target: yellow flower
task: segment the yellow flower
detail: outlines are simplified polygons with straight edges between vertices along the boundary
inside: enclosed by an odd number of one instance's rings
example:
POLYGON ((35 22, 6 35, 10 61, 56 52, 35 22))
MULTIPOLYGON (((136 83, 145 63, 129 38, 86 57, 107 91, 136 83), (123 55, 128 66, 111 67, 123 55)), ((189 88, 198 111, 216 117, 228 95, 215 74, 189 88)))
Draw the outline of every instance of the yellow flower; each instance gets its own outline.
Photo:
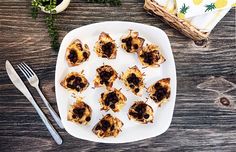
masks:
POLYGON ((196 6, 197 5, 201 4, 203 0, 193 0, 193 2, 196 6))
POLYGON ((216 0, 215 5, 216 8, 222 8, 226 6, 227 4, 227 0, 216 0))

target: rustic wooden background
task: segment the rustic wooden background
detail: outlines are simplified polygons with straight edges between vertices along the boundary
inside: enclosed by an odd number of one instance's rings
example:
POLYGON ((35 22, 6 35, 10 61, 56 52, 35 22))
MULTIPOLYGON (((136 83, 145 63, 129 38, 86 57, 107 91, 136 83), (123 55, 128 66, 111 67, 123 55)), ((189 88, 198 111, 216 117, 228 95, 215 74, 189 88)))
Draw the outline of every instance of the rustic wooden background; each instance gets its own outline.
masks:
MULTIPOLYGON (((54 76, 57 53, 51 50, 48 36, 44 21, 44 15, 42 12, 36 21, 31 18, 30 13, 30 0, 1 0, 0 7, 0 103, 0 151, 108 151, 199 151, 236 151, 236 61, 235 8, 230 11, 216 27, 213 31, 207 44, 202 46, 197 45, 192 41, 162 22, 158 18, 148 15, 143 9, 143 0, 122 0, 122 7, 105 7, 101 4, 91 4, 86 2, 86 0, 73 0, 67 10, 58 15, 57 23, 60 34, 60 39, 64 37, 66 33, 75 28, 92 23, 103 21, 121 20, 137 22, 149 24, 163 29, 169 37, 173 50, 177 68, 178 87, 176 104, 172 123, 168 131, 157 137, 136 142, 124 144, 101 144, 77 139, 71 136, 64 130, 60 129, 53 123, 56 128, 64 140, 63 145, 59 146, 55 144, 42 122, 30 103, 26 99, 13 85, 10 81, 6 73, 4 64, 6 59, 10 60, 14 66, 23 61, 27 62, 36 72, 41 80, 41 85, 44 93, 57 112, 54 89, 54 76)), ((51 118, 47 110, 36 92, 32 89, 33 94, 45 113, 51 118)))

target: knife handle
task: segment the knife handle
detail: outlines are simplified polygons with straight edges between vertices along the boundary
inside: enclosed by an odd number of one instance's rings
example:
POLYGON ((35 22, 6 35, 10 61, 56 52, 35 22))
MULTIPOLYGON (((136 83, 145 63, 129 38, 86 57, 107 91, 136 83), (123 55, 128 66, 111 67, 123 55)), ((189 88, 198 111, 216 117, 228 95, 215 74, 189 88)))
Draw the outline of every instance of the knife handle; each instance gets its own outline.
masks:
POLYGON ((28 99, 36 110, 42 120, 50 133, 53 138, 58 145, 61 145, 62 143, 62 138, 60 136, 49 121, 42 111, 37 104, 33 98, 31 97, 32 98, 28 98, 28 99))

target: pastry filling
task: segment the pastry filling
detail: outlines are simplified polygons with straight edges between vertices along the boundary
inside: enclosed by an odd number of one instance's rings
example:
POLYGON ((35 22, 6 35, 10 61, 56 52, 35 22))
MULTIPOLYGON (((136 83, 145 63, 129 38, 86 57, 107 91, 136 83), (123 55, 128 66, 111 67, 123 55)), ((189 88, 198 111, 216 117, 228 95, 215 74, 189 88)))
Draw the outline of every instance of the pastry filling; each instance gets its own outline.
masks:
POLYGON ((82 118, 84 114, 85 110, 85 108, 75 108, 74 110, 73 108, 73 113, 72 117, 75 118, 82 118))
POLYGON ((151 51, 153 52, 145 52, 139 56, 142 58, 143 58, 143 62, 148 63, 146 64, 152 65, 154 62, 154 52, 156 51, 151 51))
POLYGON ((127 37, 129 38, 122 39, 122 43, 126 43, 125 44, 127 48, 127 50, 125 51, 129 52, 130 52, 130 51, 132 47, 132 45, 134 49, 138 49, 139 48, 138 44, 132 44, 132 42, 133 38, 131 37, 127 37))
POLYGON ((133 73, 129 75, 127 79, 128 84, 129 82, 129 87, 133 89, 134 89, 134 90, 137 94, 139 92, 139 88, 135 88, 135 86, 138 86, 140 82, 140 79, 133 73))
POLYGON ((102 49, 104 56, 102 57, 110 57, 111 56, 113 52, 114 44, 110 42, 107 43, 103 45, 102 44, 102 49))
POLYGON ((77 52, 74 50, 70 50, 70 54, 69 52, 68 59, 71 61, 69 62, 76 63, 78 59, 77 52))
POLYGON ((134 49, 138 49, 139 45, 138 47, 138 44, 134 44, 133 47, 134 49))
POLYGON ((88 116, 88 118, 87 116, 85 120, 88 122, 91 120, 91 117, 88 116))
POLYGON ((85 60, 88 59, 89 55, 87 52, 83 52, 83 54, 82 54, 85 60))
POLYGON ((111 92, 109 93, 108 93, 104 101, 105 105, 110 107, 111 109, 115 109, 115 105, 119 100, 119 98, 118 98, 116 93, 115 92, 111 92))
POLYGON ((100 124, 97 125, 95 129, 96 130, 101 130, 105 132, 106 131, 110 128, 110 131, 113 131, 114 129, 114 125, 111 125, 109 121, 105 120, 101 120, 100 124))
POLYGON ((83 83, 81 78, 80 77, 72 76, 74 75, 70 76, 70 77, 66 79, 67 83, 67 87, 73 89, 77 90, 78 92, 82 90, 83 90, 83 89, 86 85, 87 84, 83 83))
POLYGON ((114 73, 113 71, 102 71, 99 73, 100 79, 101 77, 100 83, 103 84, 108 85, 109 84, 109 80, 114 73))
POLYGON ((170 94, 167 90, 167 88, 163 87, 160 83, 156 83, 154 86, 155 90, 156 90, 154 94, 152 95, 154 99, 155 100, 159 102, 160 101, 164 99, 165 97, 168 98, 170 94))
MULTIPOLYGON (((74 110, 73 108, 73 113, 72 118, 76 119, 77 118, 81 119, 84 115, 85 114, 85 110, 87 109, 84 108, 75 108, 74 110)), ((89 116, 84 119, 88 122, 91 120, 91 117, 89 116)))
POLYGON ((138 104, 134 109, 134 111, 130 111, 129 114, 130 115, 137 119, 142 119, 143 118, 148 119, 149 118, 149 114, 145 113, 146 111, 146 109, 147 105, 142 103, 140 104, 138 104))
POLYGON ((126 44, 127 50, 129 52, 132 46, 132 37, 129 37, 125 39, 122 39, 122 42, 126 44))

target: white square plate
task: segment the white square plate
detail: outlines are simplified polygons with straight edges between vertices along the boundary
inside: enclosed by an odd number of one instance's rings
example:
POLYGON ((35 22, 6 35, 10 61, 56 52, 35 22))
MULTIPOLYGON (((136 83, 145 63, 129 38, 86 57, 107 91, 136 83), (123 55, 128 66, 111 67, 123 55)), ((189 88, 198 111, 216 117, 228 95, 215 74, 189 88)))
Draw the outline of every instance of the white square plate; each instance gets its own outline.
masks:
POLYGON ((176 94, 176 73, 175 64, 169 40, 165 32, 158 28, 142 24, 129 22, 112 21, 110 22, 102 22, 81 27, 73 30, 65 36, 61 44, 58 56, 56 68, 55 81, 56 97, 60 115, 64 126, 67 132, 73 136, 78 138, 97 142, 110 143, 122 143, 135 141, 157 136, 165 132, 170 125, 174 109, 176 94), (150 99, 147 100, 148 95, 145 90, 142 97, 136 96, 126 89, 123 83, 117 79, 113 86, 118 89, 122 87, 122 92, 127 98, 127 103, 120 112, 115 113, 110 110, 107 112, 100 110, 100 105, 98 101, 100 95, 106 88, 99 88, 93 89, 93 80, 96 74, 96 68, 104 64, 102 63, 110 65, 120 74, 130 67, 137 65, 140 70, 146 74, 144 82, 148 86, 163 78, 170 77, 171 95, 168 102, 159 107, 150 99), (84 69, 84 73, 90 84, 88 88, 78 96, 82 97, 87 104, 90 105, 93 111, 91 120, 89 124, 85 126, 84 125, 80 125, 67 121, 67 112, 70 104, 74 103, 75 99, 71 97, 71 94, 59 84, 68 73, 74 71, 80 72, 84 69), (145 39, 145 43, 153 43, 158 45, 166 60, 159 68, 148 68, 142 69, 142 66, 138 59, 136 54, 126 53, 120 46, 120 37, 123 35, 128 33, 128 29, 132 29, 139 32, 139 35, 145 39), (116 137, 99 138, 91 131, 95 124, 107 113, 110 113, 120 119, 125 124, 122 128, 122 132, 116 137), (89 60, 78 66, 74 67, 69 67, 65 59, 65 55, 66 49, 74 39, 80 39, 83 44, 88 44, 91 54, 89 60), (129 120, 127 116, 129 107, 135 102, 140 100, 147 101, 148 104, 151 105, 154 111, 154 123, 142 124, 129 120), (117 58, 111 60, 100 58, 97 56, 93 49, 95 43, 98 39, 101 32, 106 32, 114 39, 118 47, 117 58))

